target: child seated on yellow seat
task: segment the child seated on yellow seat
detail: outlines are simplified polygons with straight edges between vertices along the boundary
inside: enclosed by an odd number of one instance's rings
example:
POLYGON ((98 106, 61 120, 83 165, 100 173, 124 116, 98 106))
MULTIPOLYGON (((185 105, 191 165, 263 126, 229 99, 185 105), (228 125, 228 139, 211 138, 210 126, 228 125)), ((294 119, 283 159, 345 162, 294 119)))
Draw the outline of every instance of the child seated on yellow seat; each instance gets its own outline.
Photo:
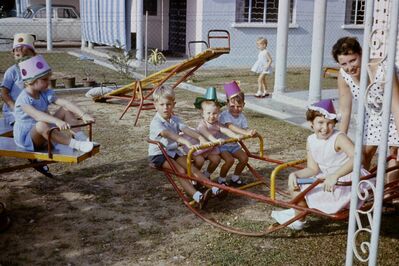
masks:
MULTIPOLYGON (((238 85, 234 80, 232 82, 224 85, 224 89, 226 93, 227 105, 227 109, 222 112, 220 116, 220 123, 232 131, 237 134, 256 136, 257 134, 256 130, 249 129, 247 120, 243 112, 245 104, 245 98, 244 94, 240 89, 238 85)), ((230 180, 230 185, 235 186, 240 186, 245 184, 245 183, 240 176, 248 162, 248 157, 247 155, 238 143, 231 143, 221 146, 220 149, 221 155, 225 162, 221 169, 219 182, 226 182, 226 177, 229 170, 233 165, 235 159, 238 159, 238 163, 230 180)))
MULTIPOLYGON (((208 141, 199 134, 184 124, 179 117, 173 114, 173 110, 175 105, 175 96, 173 88, 162 86, 155 90, 154 95, 153 93, 154 104, 157 111, 150 125, 150 134, 149 138, 152 140, 161 142, 165 148, 169 158, 175 169, 181 174, 186 174, 187 164, 187 156, 177 148, 179 143, 191 148, 193 144, 187 139, 179 135, 181 132, 193 138, 198 140, 202 143, 206 143, 208 141)), ((211 191, 214 195, 220 193, 220 189, 213 187, 204 193, 196 190, 190 180, 182 178, 178 178, 183 188, 201 207, 205 204, 209 197, 211 191)), ((154 144, 149 144, 148 153, 150 163, 158 168, 173 169, 164 155, 158 146, 154 144)), ((192 167, 192 172, 195 177, 206 180, 208 179, 195 167, 192 167)))
MULTIPOLYGON (((338 180, 342 182, 346 182, 351 180, 352 175, 354 151, 354 146, 350 139, 344 133, 334 129, 337 122, 337 116, 331 99, 320 101, 308 107, 306 118, 310 123, 314 133, 307 138, 307 167, 289 174, 288 186, 293 198, 306 188, 310 185, 300 184, 307 178, 313 178, 324 179, 323 183, 318 185, 307 193, 304 201, 297 203, 301 206, 317 209, 328 214, 333 214, 345 208, 349 207, 351 196, 351 186, 335 186, 338 180)), ((272 216, 278 223, 282 224, 293 218, 296 214, 294 209, 279 211, 273 211, 272 216)), ((301 230, 304 225, 304 221, 297 220, 289 225, 288 227, 295 230, 301 230)), ((360 174, 363 176, 369 174, 366 170, 362 169, 360 174)), ((362 184, 361 189, 366 187, 362 184)))
POLYGON ((15 103, 15 122, 13 132, 16 145, 28 151, 33 151, 46 146, 48 139, 48 132, 51 127, 57 126, 61 131, 55 131, 52 136, 53 145, 57 143, 67 145, 72 148, 84 152, 90 152, 94 146, 93 142, 88 141, 88 137, 78 128, 72 128, 74 138, 62 131, 69 131, 71 126, 78 124, 77 117, 79 117, 85 122, 94 122, 94 118, 80 109, 78 106, 67 100, 59 98, 55 95, 54 91, 48 88, 51 69, 45 60, 41 55, 37 55, 19 63, 19 67, 22 78, 25 83, 26 87, 20 94, 15 103), (52 114, 47 110, 50 104, 55 104, 61 107, 52 114))

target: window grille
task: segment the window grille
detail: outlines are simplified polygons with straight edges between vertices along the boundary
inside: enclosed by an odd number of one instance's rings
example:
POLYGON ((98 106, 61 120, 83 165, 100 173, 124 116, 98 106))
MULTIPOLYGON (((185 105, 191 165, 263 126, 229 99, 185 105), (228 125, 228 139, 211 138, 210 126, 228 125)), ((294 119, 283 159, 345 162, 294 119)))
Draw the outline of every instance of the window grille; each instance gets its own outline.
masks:
MULTIPOLYGON (((236 23, 278 23, 278 8, 279 0, 236 0, 236 23)), ((290 0, 290 23, 294 22, 293 21, 293 14, 294 0, 290 0)))
POLYGON ((364 23, 365 9, 365 0, 346 0, 346 9, 345 24, 359 25, 363 25, 364 23))

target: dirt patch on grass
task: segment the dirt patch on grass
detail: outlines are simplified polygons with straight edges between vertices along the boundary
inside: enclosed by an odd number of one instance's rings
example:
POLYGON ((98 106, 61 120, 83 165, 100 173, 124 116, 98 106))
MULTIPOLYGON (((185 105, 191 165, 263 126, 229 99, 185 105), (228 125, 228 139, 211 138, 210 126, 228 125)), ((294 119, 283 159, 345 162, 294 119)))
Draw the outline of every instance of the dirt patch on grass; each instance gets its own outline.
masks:
MULTIPOLYGON (((138 127, 133 127, 135 110, 129 111, 122 121, 118 119, 125 106, 117 103, 94 103, 81 95, 66 96, 98 118, 94 128, 94 139, 101 144, 101 153, 77 165, 63 164, 49 165, 55 175, 54 179, 47 178, 32 170, 26 170, 0 175, 0 199, 7 204, 13 223, 9 230, 0 234, 0 265, 7 265, 220 265, 343 265, 345 260, 347 222, 334 222, 311 217, 305 230, 295 233, 285 229, 266 237, 252 238, 229 234, 207 225, 195 216, 186 208, 161 172, 151 169, 147 165, 147 136, 154 111, 143 111, 138 127)), ((305 141, 309 131, 257 113, 246 112, 250 125, 261 133, 265 140, 265 151, 270 157, 285 161, 303 158, 305 154, 305 141)), ((217 220, 248 229, 259 230, 271 224, 270 212, 275 207, 230 195, 223 201, 212 200, 207 208, 217 220)), ((399 230, 397 226, 398 215, 383 216, 379 258, 379 265, 397 265, 399 261, 399 230)), ((190 126, 196 126, 200 114, 191 106, 196 95, 178 89, 176 111, 190 126)), ((252 164, 259 172, 268 177, 274 166, 259 161, 252 164)), ((0 165, 12 165, 22 160, 1 157, 0 165)), ((258 142, 252 141, 247 143, 251 151, 257 151, 258 142)), ((284 187, 286 176, 279 176, 278 184, 284 187)), ((265 188, 256 188, 258 193, 268 193, 265 188)), ((245 176, 249 181, 254 178, 246 171, 245 176)))

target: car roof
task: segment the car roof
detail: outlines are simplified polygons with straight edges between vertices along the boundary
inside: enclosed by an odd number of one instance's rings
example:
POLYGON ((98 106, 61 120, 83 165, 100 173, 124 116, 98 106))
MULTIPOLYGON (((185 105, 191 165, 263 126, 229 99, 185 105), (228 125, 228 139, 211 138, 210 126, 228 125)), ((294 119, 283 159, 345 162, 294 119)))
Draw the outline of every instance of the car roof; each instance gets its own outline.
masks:
MULTIPOLYGON (((44 4, 35 4, 33 5, 32 5, 28 7, 27 8, 27 9, 31 9, 35 11, 41 8, 46 7, 46 5, 44 4)), ((67 7, 76 9, 76 7, 72 5, 57 4, 53 4, 55 5, 52 5, 52 7, 67 7)))

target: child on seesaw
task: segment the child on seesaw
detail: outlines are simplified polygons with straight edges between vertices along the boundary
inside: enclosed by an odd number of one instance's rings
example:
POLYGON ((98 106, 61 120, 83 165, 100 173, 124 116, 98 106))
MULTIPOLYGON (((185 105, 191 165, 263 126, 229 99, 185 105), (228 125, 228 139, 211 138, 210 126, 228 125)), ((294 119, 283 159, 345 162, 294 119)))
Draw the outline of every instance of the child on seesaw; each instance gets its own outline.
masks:
POLYGON ((41 55, 38 55, 19 63, 19 68, 21 75, 26 87, 20 94, 15 103, 15 123, 13 131, 15 144, 28 151, 33 151, 42 148, 47 144, 48 138, 48 132, 55 124, 61 131, 55 131, 52 136, 52 142, 67 145, 72 148, 84 152, 88 152, 92 150, 93 146, 93 142, 88 141, 88 137, 78 128, 72 128, 74 138, 62 131, 69 131, 71 126, 78 124, 77 117, 81 118, 85 122, 94 122, 94 118, 80 109, 78 106, 67 100, 59 98, 55 95, 54 91, 48 88, 51 69, 45 60, 41 55), (47 110, 50 104, 55 104, 61 107, 52 114, 47 110))
MULTIPOLYGON (((256 136, 257 134, 256 130, 248 129, 248 123, 246 117, 242 112, 245 105, 245 98, 244 94, 240 89, 238 85, 234 80, 232 82, 224 85, 224 89, 226 93, 227 105, 227 109, 222 112, 220 116, 220 123, 232 131, 237 134, 256 136)), ((234 165, 234 158, 238 159, 238 163, 230 180, 230 185, 235 186, 240 186, 246 184, 240 177, 241 174, 248 162, 248 157, 247 155, 238 143, 229 143, 221 146, 220 148, 221 156, 225 162, 221 169, 219 182, 226 182, 226 177, 229 170, 234 165)))
MULTIPOLYGON (((189 140, 179 135, 182 132, 192 138, 196 139, 201 143, 207 143, 207 140, 198 133, 184 124, 179 117, 173 114, 173 110, 175 105, 175 94, 172 88, 166 86, 158 87, 153 94, 154 104, 157 112, 150 124, 150 134, 149 138, 152 140, 161 142, 164 146, 171 162, 176 170, 181 174, 186 174, 187 164, 187 156, 182 153, 178 148, 179 143, 191 148, 193 145, 189 140)), ((200 208, 203 208, 210 196, 210 193, 216 194, 220 193, 220 189, 215 186, 203 193, 196 190, 190 180, 182 178, 178 178, 184 190, 199 204, 200 208)), ((151 164, 158 168, 173 169, 157 145, 150 143, 148 150, 149 160, 151 164)), ((192 173, 195 177, 206 180, 208 178, 202 174, 194 165, 192 168, 192 173)))
MULTIPOLYGON (((221 124, 219 120, 220 108, 222 104, 218 101, 217 96, 216 88, 211 87, 206 90, 204 97, 197 97, 194 105, 197 109, 201 109, 201 113, 202 119, 199 123, 197 130, 208 140, 214 142, 223 141, 226 137, 235 138, 239 138, 240 136, 221 124)), ((204 174, 209 177, 216 169, 220 161, 220 147, 215 147, 214 152, 218 157, 218 161, 214 163, 210 162, 207 169, 204 174)), ((226 184, 226 180, 219 176, 217 181, 221 184, 226 184)))
POLYGON ((13 125, 15 121, 14 111, 16 99, 24 88, 23 80, 18 67, 18 63, 32 56, 36 55, 34 47, 34 38, 31 34, 19 33, 14 35, 14 39, 12 53, 15 60, 15 64, 8 68, 5 73, 3 80, 0 86, 1 88, 1 97, 4 102, 2 110, 4 118, 9 125, 13 125))
MULTIPOLYGON (((333 214, 345 208, 349 208, 351 196, 351 186, 335 186, 338 180, 342 182, 346 182, 351 180, 352 175, 354 151, 354 146, 351 140, 344 133, 334 129, 337 122, 337 116, 331 99, 326 100, 322 100, 308 107, 306 115, 307 121, 311 122, 311 127, 314 133, 307 138, 307 167, 289 174, 288 187, 293 198, 310 185, 301 185, 301 181, 313 177, 325 180, 320 184, 307 193, 304 200, 297 205, 317 209, 328 214, 333 214)), ((281 211, 272 211, 272 216, 278 223, 282 224, 293 218, 297 214, 293 208, 281 211)), ((298 220, 287 226, 295 230, 300 230, 304 227, 305 221, 298 220)), ((366 170, 361 169, 361 176, 369 174, 366 170)))

